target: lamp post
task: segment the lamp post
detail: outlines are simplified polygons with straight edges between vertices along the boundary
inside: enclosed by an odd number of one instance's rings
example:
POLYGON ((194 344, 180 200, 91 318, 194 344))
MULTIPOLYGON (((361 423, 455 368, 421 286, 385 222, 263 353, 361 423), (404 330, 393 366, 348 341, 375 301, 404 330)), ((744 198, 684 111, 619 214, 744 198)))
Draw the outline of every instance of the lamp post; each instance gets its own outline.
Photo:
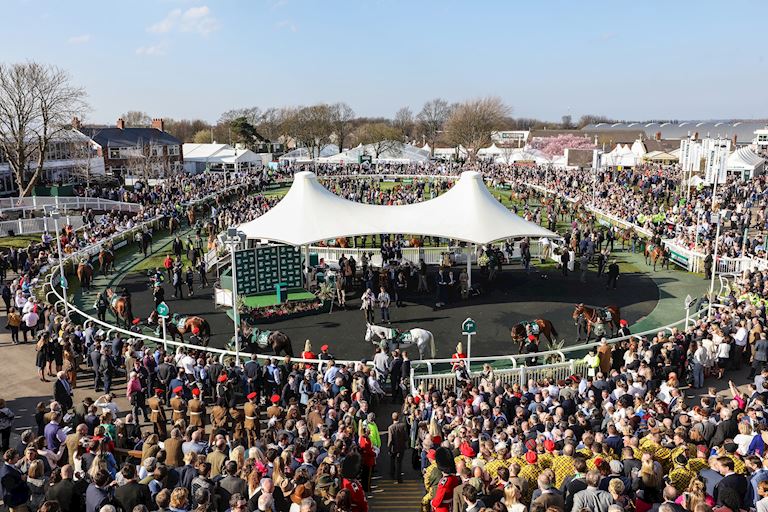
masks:
POLYGON ((60 282, 62 289, 62 294, 64 298, 65 317, 69 315, 67 287, 67 281, 64 273, 63 254, 59 232, 59 226, 58 221, 61 217, 61 215, 57 208, 50 212, 50 217, 54 220, 55 233, 57 245, 59 269, 60 273, 60 282))
POLYGON ((237 302, 237 283, 235 253, 238 245, 245 242, 245 234, 240 231, 235 227, 228 227, 224 243, 229 247, 231 255, 232 298, 233 314, 234 334, 236 358, 236 364, 239 364, 240 356, 239 323, 239 314, 237 302))

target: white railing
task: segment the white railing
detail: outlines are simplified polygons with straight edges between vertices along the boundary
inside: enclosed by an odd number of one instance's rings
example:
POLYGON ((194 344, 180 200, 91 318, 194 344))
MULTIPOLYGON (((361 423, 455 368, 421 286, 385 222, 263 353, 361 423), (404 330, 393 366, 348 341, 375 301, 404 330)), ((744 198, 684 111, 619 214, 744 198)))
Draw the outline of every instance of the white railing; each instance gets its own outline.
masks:
MULTIPOLYGON (((10 236, 11 230, 16 235, 31 234, 49 232, 55 231, 55 222, 48 216, 36 218, 20 219, 8 221, 0 221, 0 236, 10 236)), ((82 215, 72 216, 66 215, 61 218, 60 226, 70 225, 76 230, 81 228, 84 224, 82 215)))
POLYGON ((109 211, 124 211, 137 212, 141 210, 141 205, 137 203, 132 203, 117 201, 98 197, 62 196, 45 197, 31 196, 33 197, 15 198, 0 198, 0 210, 6 211, 27 210, 48 210, 52 209, 69 210, 84 210, 89 209, 109 211))

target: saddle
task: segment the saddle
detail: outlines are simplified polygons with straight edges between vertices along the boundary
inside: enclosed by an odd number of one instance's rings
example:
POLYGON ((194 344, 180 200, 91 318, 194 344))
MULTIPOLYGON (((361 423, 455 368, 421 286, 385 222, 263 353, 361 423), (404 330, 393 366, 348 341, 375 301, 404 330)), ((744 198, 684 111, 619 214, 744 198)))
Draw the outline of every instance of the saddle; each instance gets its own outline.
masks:
POLYGON ((175 322, 176 324, 177 330, 181 330, 185 328, 185 326, 187 318, 186 316, 182 316, 177 318, 175 322))
POLYGON ((612 315, 610 311, 606 308, 602 308, 598 309, 598 318, 604 321, 604 322, 608 322, 612 321, 612 315))
POLYGON ((538 323, 534 321, 530 321, 525 324, 526 329, 529 334, 538 335, 540 330, 538 323))

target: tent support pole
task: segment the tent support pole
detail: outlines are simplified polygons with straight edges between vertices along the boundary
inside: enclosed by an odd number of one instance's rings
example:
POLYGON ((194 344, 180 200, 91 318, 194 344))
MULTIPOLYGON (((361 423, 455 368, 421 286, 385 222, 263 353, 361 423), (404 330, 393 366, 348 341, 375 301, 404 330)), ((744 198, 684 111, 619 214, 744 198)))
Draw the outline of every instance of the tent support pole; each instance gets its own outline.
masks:
POLYGON ((471 290, 472 284, 472 268, 471 259, 474 247, 474 244, 468 245, 467 260, 468 287, 468 291, 471 290))

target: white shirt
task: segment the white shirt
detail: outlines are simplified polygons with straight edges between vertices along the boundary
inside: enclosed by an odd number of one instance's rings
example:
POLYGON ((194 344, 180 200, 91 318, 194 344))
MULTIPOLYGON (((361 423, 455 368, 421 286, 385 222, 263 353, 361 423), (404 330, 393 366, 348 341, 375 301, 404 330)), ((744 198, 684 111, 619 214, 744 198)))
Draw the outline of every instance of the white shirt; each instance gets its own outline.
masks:
POLYGON ((717 347, 717 357, 720 358, 728 358, 730 353, 730 345, 726 343, 720 343, 717 347))
POLYGON ((742 347, 746 346, 747 342, 747 337, 748 333, 747 329, 742 325, 734 336, 735 341, 737 345, 742 347))

